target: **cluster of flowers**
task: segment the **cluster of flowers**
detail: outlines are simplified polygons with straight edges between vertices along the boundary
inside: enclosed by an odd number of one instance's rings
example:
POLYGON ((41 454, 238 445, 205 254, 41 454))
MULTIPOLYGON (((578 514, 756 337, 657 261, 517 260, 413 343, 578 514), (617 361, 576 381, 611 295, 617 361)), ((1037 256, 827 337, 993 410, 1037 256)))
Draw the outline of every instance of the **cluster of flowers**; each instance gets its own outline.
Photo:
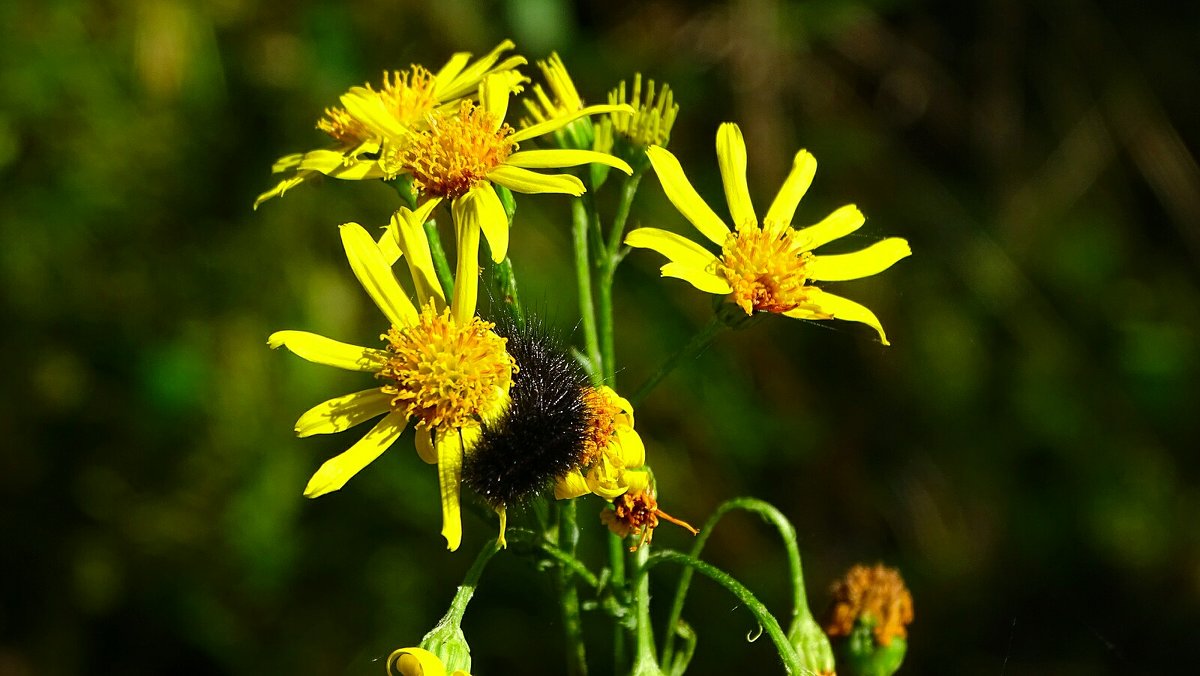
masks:
MULTIPOLYGON (((513 357, 511 333, 477 315, 481 238, 494 265, 507 261, 511 220, 510 192, 581 195, 588 189, 577 174, 536 171, 586 166, 593 187, 613 168, 630 175, 653 169, 673 205, 718 252, 679 234, 660 228, 636 228, 622 240, 630 247, 651 249, 668 258, 661 275, 684 280, 701 291, 723 297, 746 316, 767 312, 808 320, 840 319, 867 324, 888 344, 881 323, 867 307, 818 288, 813 282, 846 280, 876 274, 911 253, 905 240, 890 237, 852 254, 816 255, 812 250, 858 229, 865 219, 855 206, 844 206, 813 226, 797 229, 790 224, 798 204, 813 180, 817 161, 802 149, 761 223, 753 207, 746 179, 746 147, 737 124, 721 124, 716 140, 718 161, 732 222, 732 228, 699 195, 666 145, 678 109, 668 88, 643 87, 639 76, 627 101, 624 83, 602 105, 585 105, 557 56, 539 64, 550 92, 536 84, 523 102, 528 116, 510 125, 510 102, 530 81, 517 69, 527 63, 507 40, 479 60, 460 52, 435 72, 418 65, 384 75, 380 86, 351 87, 316 125, 334 141, 330 147, 284 156, 272 168, 284 178, 256 200, 255 207, 313 179, 382 180, 402 185, 412 199, 397 210, 378 238, 356 222, 340 225, 340 237, 352 272, 388 322, 377 347, 356 346, 304 331, 278 331, 267 341, 312 362, 375 375, 374 387, 319 403, 301 416, 294 427, 299 436, 336 433, 383 416, 362 438, 315 471, 303 494, 312 498, 335 491, 390 447, 411 423, 415 428, 415 451, 438 471, 443 535, 451 551, 462 541, 460 506, 465 464, 508 412, 527 366, 513 357), (446 265, 432 220, 441 205, 448 206, 455 238, 453 275, 446 265), (412 297, 403 289, 397 274, 411 278, 412 297)), ((602 518, 613 532, 646 541, 661 518, 688 526, 659 511, 630 402, 603 384, 581 386, 577 451, 544 482, 560 501, 593 493, 612 503, 602 518)), ((403 673, 409 663, 429 674, 439 672, 421 649, 404 649, 389 662, 403 673)), ((505 501, 491 503, 500 517, 500 542, 504 542, 505 501)))

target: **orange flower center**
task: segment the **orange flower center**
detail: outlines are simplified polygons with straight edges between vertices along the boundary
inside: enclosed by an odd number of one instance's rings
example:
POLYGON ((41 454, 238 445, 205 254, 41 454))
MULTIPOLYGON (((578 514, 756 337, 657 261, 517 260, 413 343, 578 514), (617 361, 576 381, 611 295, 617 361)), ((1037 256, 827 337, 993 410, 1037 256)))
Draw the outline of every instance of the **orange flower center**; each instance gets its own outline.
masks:
POLYGON ((760 228, 752 226, 741 227, 727 236, 717 270, 732 287, 732 300, 749 315, 756 311, 783 313, 791 310, 802 304, 806 297, 806 265, 811 256, 805 249, 805 244, 790 225, 767 222, 760 228))
POLYGON ((913 621, 913 605, 912 598, 898 571, 879 565, 872 567, 857 565, 850 569, 844 578, 833 585, 833 600, 825 625, 825 632, 832 637, 848 636, 859 619, 872 623, 875 641, 882 646, 888 646, 895 637, 906 638, 906 625, 913 621))
POLYGON ((493 332, 494 325, 474 317, 465 325, 457 325, 448 308, 439 315, 430 304, 423 309, 416 324, 405 328, 392 327, 382 338, 387 341, 388 362, 378 375, 388 382, 380 389, 392 396, 391 407, 421 421, 426 427, 459 426, 497 414, 506 404, 515 363, 506 351, 506 340, 493 332))
POLYGON ((514 132, 508 124, 500 124, 495 115, 465 100, 455 115, 432 116, 428 130, 413 136, 410 141, 398 150, 394 159, 398 171, 411 173, 418 191, 426 195, 453 198, 463 195, 484 179, 491 171, 505 162, 517 145, 507 138, 514 132))
POLYGON ((581 456, 581 465, 588 466, 595 462, 609 445, 616 434, 616 420, 620 412, 618 406, 598 388, 585 388, 583 397, 587 412, 587 420, 583 443, 583 452, 581 456))
POLYGON ((700 532, 688 523, 673 517, 659 509, 654 493, 647 491, 634 494, 626 493, 613 500, 613 510, 604 510, 601 514, 601 521, 615 534, 623 538, 635 533, 640 533, 639 542, 629 549, 633 552, 642 545, 651 541, 654 529, 659 525, 660 518, 685 528, 695 536, 700 532))

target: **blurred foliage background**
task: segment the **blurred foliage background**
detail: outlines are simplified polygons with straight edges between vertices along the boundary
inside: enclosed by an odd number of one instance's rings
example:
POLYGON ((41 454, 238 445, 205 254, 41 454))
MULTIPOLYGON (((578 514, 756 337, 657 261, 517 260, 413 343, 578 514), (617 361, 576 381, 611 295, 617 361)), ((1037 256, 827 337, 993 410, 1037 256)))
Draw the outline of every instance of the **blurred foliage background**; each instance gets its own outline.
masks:
MULTIPOLYGON (((0 3, 0 310, 5 318, 0 511, 0 674, 382 674, 389 650, 414 644, 437 619, 492 525, 468 518, 464 551, 449 555, 437 533, 436 480, 404 440, 339 493, 311 502, 299 496, 308 475, 356 434, 297 441, 290 425, 308 405, 362 387, 361 379, 266 350, 270 331, 296 327, 363 342, 379 332, 377 315, 347 269, 333 225, 350 220, 381 226, 398 203, 386 185, 332 182, 300 188, 252 213, 252 198, 275 183, 268 167, 280 155, 324 144, 315 119, 346 88, 417 61, 436 68, 455 50, 482 52, 508 36, 533 60, 558 49, 591 102, 635 71, 672 83, 682 108, 671 146, 712 204, 723 205, 712 142, 719 121, 738 120, 749 141, 752 193, 767 205, 797 148, 808 147, 822 163, 797 222, 813 222, 844 202, 856 202, 870 219, 852 249, 887 234, 909 238, 916 255, 884 274, 836 288, 876 309, 895 346, 883 349, 863 327, 775 320, 729 335, 669 380, 640 408, 638 418, 668 511, 698 523, 722 499, 748 493, 773 501, 797 523, 813 608, 822 611, 828 584, 852 563, 882 561, 902 568, 917 603, 906 673, 1025 674, 1166 673, 1193 651, 1200 620, 1200 416, 1200 173, 1195 158, 1200 12, 1193 3, 989 0, 977 3, 898 0, 564 2, 560 0, 399 2, 181 0, 17 2, 0 3)), ((561 631, 548 582, 510 555, 491 565, 465 623, 479 674, 562 672, 561 631)), ((657 256, 631 255, 617 281, 619 381, 631 388, 708 318, 709 299, 680 282, 657 279, 657 256)), ((526 298, 569 332, 575 314, 565 199, 521 199, 512 250, 526 298)), ((687 611, 701 637, 694 673, 777 673, 769 641, 746 642, 754 620, 716 586, 698 581, 687 611)), ((712 536, 710 559, 745 580, 778 613, 787 601, 783 553, 769 529, 754 518, 731 518, 712 536)), ((634 223, 688 231, 650 176, 635 206, 634 223)), ((662 528, 655 543, 684 548, 687 536, 662 528)), ((592 649, 597 674, 608 672, 602 642, 592 649)), ((662 568, 654 586, 660 604, 669 590, 662 568)))

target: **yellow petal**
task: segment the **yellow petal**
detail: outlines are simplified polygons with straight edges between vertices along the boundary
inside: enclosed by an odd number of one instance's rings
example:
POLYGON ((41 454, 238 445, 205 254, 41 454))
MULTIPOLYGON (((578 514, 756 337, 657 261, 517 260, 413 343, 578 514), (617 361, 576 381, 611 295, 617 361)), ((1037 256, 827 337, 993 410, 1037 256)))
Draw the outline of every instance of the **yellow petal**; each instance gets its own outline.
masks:
POLYGON ((640 228, 630 232, 625 239, 625 244, 637 248, 646 248, 658 252, 673 262, 702 270, 706 270, 718 260, 717 256, 691 240, 672 232, 655 228, 640 228))
POLYGON ((387 663, 387 676, 445 676, 445 667, 439 658, 429 651, 416 647, 395 650, 389 657, 387 663))
POLYGON ((814 280, 831 281, 851 280, 873 275, 885 270, 898 261, 910 255, 911 250, 907 241, 901 238, 888 238, 862 250, 846 254, 813 256, 806 266, 807 277, 814 280))
POLYGON ((503 205, 492 186, 485 183, 477 187, 480 211, 480 218, 479 225, 491 251, 493 262, 500 263, 506 258, 509 241, 509 226, 508 217, 503 205))
POLYGON ((844 236, 860 228, 865 223, 865 218, 855 205, 846 205, 836 210, 820 222, 814 225, 798 230, 797 234, 805 243, 804 250, 809 251, 817 248, 824 244, 844 236))
POLYGON ((438 471, 443 521, 442 534, 447 542, 448 549, 453 552, 460 546, 462 534, 460 506, 461 474, 463 452, 458 430, 451 428, 439 429, 436 441, 438 461, 438 471))
POLYGON ((272 333, 267 342, 271 350, 284 346, 298 356, 312 362, 352 371, 371 372, 378 372, 387 360, 386 354, 382 351, 353 345, 330 339, 310 332, 287 330, 272 333))
POLYGON ((768 211, 764 221, 779 224, 791 224, 797 205, 810 187, 814 177, 817 166, 815 158, 806 150, 801 150, 796 153, 791 170, 780 189, 768 211))
POLYGON ((384 413, 390 410, 391 395, 386 394, 377 387, 328 400, 306 411, 295 423, 295 432, 300 437, 306 437, 317 434, 328 434, 343 431, 384 413))
POLYGON ((411 326, 416 323, 417 313, 411 302, 396 280, 390 267, 373 238, 358 223, 348 223, 340 226, 341 238, 352 270, 365 290, 382 312, 395 327, 411 326))
POLYGON ((591 492, 606 499, 611 500, 627 492, 628 486, 622 479, 625 470, 614 466, 602 457, 600 461, 596 462, 589 471, 586 477, 587 485, 591 492))
POLYGON ((302 153, 293 153, 278 159, 272 166, 272 173, 279 173, 297 168, 305 155, 302 153))
POLYGON ((315 175, 313 172, 303 172, 288 178, 278 183, 271 189, 259 195, 255 200, 253 207, 254 210, 264 202, 275 197, 281 196, 292 188, 305 182, 310 178, 315 175))
POLYGON ((452 98, 459 98, 456 96, 445 96, 444 93, 457 78, 469 61, 471 53, 467 52, 459 52, 452 55, 445 65, 435 74, 435 96, 442 101, 452 98))
POLYGON ((497 541, 498 546, 501 548, 507 548, 506 536, 507 516, 506 507, 502 505, 495 510, 499 518, 499 535, 497 541))
POLYGON ((576 177, 568 174, 542 174, 518 167, 506 165, 500 165, 487 174, 487 179, 504 186, 516 192, 529 194, 546 193, 555 193, 579 196, 585 193, 586 189, 582 182, 576 177))
MULTIPOLYGON (((455 321, 461 326, 466 324, 475 313, 478 293, 479 273, 478 253, 483 207, 480 202, 478 188, 452 201, 452 211, 455 227, 457 247, 456 271, 451 308, 455 321)), ((483 189, 490 191, 491 187, 484 183, 483 189)))
POLYGON ((812 308, 799 308, 783 313, 787 316, 800 319, 826 319, 830 318, 867 324, 876 330, 883 345, 890 345, 883 328, 874 313, 864 306, 848 299, 826 292, 815 287, 811 287, 806 290, 808 303, 812 308))
POLYGON ((625 467, 634 468, 642 466, 645 462, 645 449, 644 444, 640 436, 631 426, 617 424, 615 429, 619 455, 625 467))
POLYGON ((509 137, 515 144, 525 140, 553 132, 580 118, 596 114, 616 112, 634 114, 635 110, 627 104, 603 104, 584 107, 577 111, 530 126, 518 131, 509 137))
POLYGON ((303 154, 298 165, 299 169, 315 171, 326 174, 335 169, 343 167, 347 159, 344 153, 331 150, 323 150, 314 150, 303 154))
POLYGON ((549 149, 521 151, 514 153, 505 161, 507 165, 530 169, 561 168, 593 163, 606 165, 620 170, 631 175, 633 170, 627 163, 620 159, 607 153, 586 150, 564 149, 549 149))
POLYGON ((631 470, 626 471, 623 478, 629 492, 634 493, 641 493, 647 491, 650 485, 650 473, 646 471, 631 470))
POLYGON ((705 270, 678 263, 673 262, 663 265, 660 269, 661 276, 681 279, 691 284, 696 288, 705 292, 720 295, 731 293, 733 289, 724 278, 705 270))
POLYGON ((559 500, 575 498, 590 493, 586 479, 578 469, 570 472, 556 482, 554 490, 555 498, 559 500))
POLYGON ((699 195, 686 177, 677 158, 668 151, 658 146, 651 146, 646 152, 668 198, 680 213, 709 240, 719 245, 723 245, 730 230, 699 195))
POLYGON ((510 90, 503 75, 489 75, 483 79, 479 86, 478 94, 481 108, 493 116, 493 131, 498 131, 501 127, 507 112, 510 95, 510 90))
POLYGON ((398 121, 394 115, 390 112, 378 93, 362 87, 353 87, 350 91, 340 97, 341 104, 351 116, 355 117, 373 132, 382 136, 396 138, 404 138, 409 130, 398 121))
POLYGON ((394 266, 395 262, 402 256, 402 252, 398 245, 397 222, 397 216, 394 214, 389 225, 385 227, 383 232, 376 243, 379 248, 385 262, 390 266, 394 266))
POLYGON ((352 477, 382 454, 402 433, 406 425, 406 416, 399 412, 393 412, 382 419, 373 429, 346 451, 325 462, 311 478, 304 492, 305 497, 314 498, 340 489, 352 477))
POLYGON ((427 464, 437 464, 437 453, 436 448, 433 442, 433 431, 428 427, 420 423, 415 429, 415 448, 420 458, 427 464))
POLYGON ((445 295, 441 286, 437 279, 430 250, 429 241, 423 226, 432 211, 440 202, 442 198, 432 198, 415 211, 411 211, 406 207, 401 207, 392 218, 392 227, 399 250, 404 254, 413 280, 418 302, 423 306, 433 299, 437 310, 443 309, 446 305, 445 295))
MULTIPOLYGON (((488 71, 492 69, 503 52, 514 48, 515 44, 508 39, 499 44, 490 52, 469 66, 464 68, 469 57, 469 53, 455 54, 451 61, 462 57, 460 62, 452 63, 458 70, 448 78, 443 86, 443 74, 451 72, 451 62, 438 73, 435 92, 439 100, 447 100, 463 96, 471 92, 488 71)), ((510 68, 526 63, 524 57, 510 57, 500 64, 500 69, 510 68)))
POLYGON ((634 411, 631 402, 610 389, 612 393, 612 400, 616 405, 620 413, 617 417, 618 422, 622 422, 630 427, 634 427, 634 411))
POLYGON ((717 156, 727 201, 734 224, 739 228, 746 227, 750 224, 757 225, 757 218, 754 211, 748 187, 746 171, 747 163, 747 154, 744 139, 739 127, 732 123, 723 123, 719 128, 716 140, 717 156))

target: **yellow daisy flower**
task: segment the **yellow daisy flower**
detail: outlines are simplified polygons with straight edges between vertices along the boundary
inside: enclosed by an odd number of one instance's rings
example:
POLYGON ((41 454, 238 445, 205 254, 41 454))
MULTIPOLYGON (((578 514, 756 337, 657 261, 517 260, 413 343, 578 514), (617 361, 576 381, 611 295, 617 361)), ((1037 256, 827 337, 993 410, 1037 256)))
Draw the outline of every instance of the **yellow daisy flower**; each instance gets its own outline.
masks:
MULTIPOLYGON (((446 676, 447 672, 444 663, 433 653, 421 648, 414 647, 395 650, 389 657, 387 661, 387 670, 388 676, 446 676)), ((471 676, 466 671, 456 670, 449 676, 471 676)))
POLYGON ((798 151, 789 174, 760 226, 754 211, 746 180, 746 148, 738 125, 726 122, 719 129, 716 141, 718 160, 728 205, 736 227, 732 231, 695 191, 674 155, 657 145, 646 151, 669 199, 703 236, 722 248, 719 255, 680 235, 652 227, 631 231, 624 242, 632 247, 649 248, 667 257, 671 261, 661 267, 661 275, 683 279, 702 291, 727 296, 747 314, 769 312, 800 319, 838 319, 863 323, 875 328, 884 346, 889 344, 879 320, 868 308, 809 284, 814 281, 843 281, 877 274, 912 253, 906 239, 889 237, 853 254, 817 255, 811 251, 860 228, 866 219, 854 205, 843 206, 815 225, 797 230, 790 226, 796 207, 812 183, 817 161, 805 150, 798 151))
POLYGON ((629 401, 607 386, 588 388, 584 399, 588 410, 587 429, 580 469, 575 470, 556 482, 555 495, 557 499, 569 499, 592 493, 611 500, 629 491, 645 490, 649 485, 649 472, 637 469, 645 465, 645 447, 634 427, 633 407, 629 401))
MULTIPOLYGON (((477 442, 483 422, 501 416, 507 405, 514 364, 506 349, 506 341, 493 331, 493 325, 476 317, 478 257, 458 261, 453 297, 448 304, 436 279, 423 225, 433 207, 431 202, 414 212, 402 207, 393 218, 383 240, 394 239, 383 250, 360 225, 351 222, 340 227, 342 242, 354 274, 391 325, 382 348, 359 347, 303 331, 282 331, 272 334, 267 342, 272 349, 282 346, 308 361, 374 374, 381 385, 324 402, 304 413, 294 426, 299 437, 339 432, 381 415, 385 417, 348 450, 324 463, 309 481, 304 494, 313 498, 340 489, 348 480, 385 451, 401 435, 410 420, 416 423, 416 451, 425 462, 437 465, 442 504, 443 530, 449 549, 456 550, 461 541, 460 484, 462 458, 477 442), (390 266, 400 256, 407 261, 414 283, 418 304, 414 305, 399 284, 390 266)), ((477 252, 479 232, 461 228, 458 237, 477 252)))
POLYGON ((586 191, 578 177, 567 174, 542 174, 530 170, 562 168, 598 162, 631 173, 632 169, 623 161, 605 153, 571 149, 519 150, 520 142, 550 133, 584 116, 629 108, 607 105, 590 106, 517 131, 504 122, 512 89, 503 75, 490 75, 479 85, 478 103, 464 99, 453 112, 436 112, 430 115, 428 129, 411 132, 407 141, 394 147, 381 160, 389 177, 404 174, 411 175, 418 193, 432 201, 449 200, 456 224, 463 218, 482 231, 497 263, 505 259, 508 243, 508 222, 506 213, 492 186, 496 184, 520 193, 558 193, 578 196, 586 191))
POLYGON ((412 65, 409 69, 384 73, 382 86, 378 91, 369 84, 353 87, 339 99, 343 107, 328 108, 316 127, 337 141, 337 147, 287 155, 272 166, 273 173, 296 172, 256 199, 254 207, 320 174, 347 180, 383 178, 385 174, 377 159, 386 146, 403 142, 411 131, 425 128, 428 116, 439 109, 455 110, 460 99, 474 95, 483 79, 495 75, 514 92, 520 91, 526 78, 514 69, 527 62, 523 56, 510 56, 501 60, 502 53, 515 48, 514 43, 506 40, 485 56, 469 64, 471 53, 456 53, 436 74, 419 65, 412 65))

